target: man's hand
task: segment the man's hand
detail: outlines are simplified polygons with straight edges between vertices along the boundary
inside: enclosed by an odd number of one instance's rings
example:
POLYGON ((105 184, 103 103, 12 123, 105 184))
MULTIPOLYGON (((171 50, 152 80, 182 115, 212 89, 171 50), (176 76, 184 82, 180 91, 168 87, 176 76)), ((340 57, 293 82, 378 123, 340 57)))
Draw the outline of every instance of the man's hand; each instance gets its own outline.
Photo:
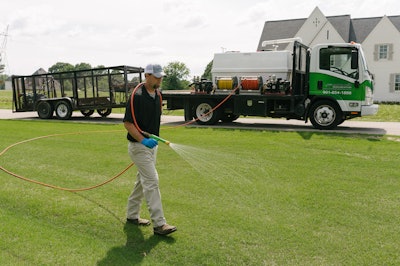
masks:
POLYGON ((141 145, 142 144, 151 149, 158 145, 158 142, 155 140, 151 138, 145 138, 141 141, 141 145))

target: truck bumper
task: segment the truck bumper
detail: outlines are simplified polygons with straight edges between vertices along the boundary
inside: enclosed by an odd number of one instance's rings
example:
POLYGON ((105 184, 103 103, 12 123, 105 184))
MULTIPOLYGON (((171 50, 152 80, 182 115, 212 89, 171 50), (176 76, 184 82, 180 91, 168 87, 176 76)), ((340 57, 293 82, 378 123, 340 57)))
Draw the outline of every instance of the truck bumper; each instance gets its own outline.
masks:
POLYGON ((361 111, 361 116, 376 115, 379 109, 379 105, 375 104, 371 105, 365 106, 362 106, 361 111))

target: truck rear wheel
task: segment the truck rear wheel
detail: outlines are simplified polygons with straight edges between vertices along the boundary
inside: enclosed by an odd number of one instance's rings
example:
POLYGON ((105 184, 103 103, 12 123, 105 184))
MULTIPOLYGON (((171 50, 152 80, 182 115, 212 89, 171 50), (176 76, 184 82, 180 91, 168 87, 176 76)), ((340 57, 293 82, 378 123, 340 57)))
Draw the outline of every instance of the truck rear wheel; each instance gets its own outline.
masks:
POLYGON ((198 124, 205 125, 212 125, 216 123, 220 119, 219 115, 219 111, 218 109, 214 110, 212 110, 214 105, 210 102, 202 102, 198 104, 197 105, 195 109, 195 117, 198 124))
POLYGON ((55 110, 57 118, 63 120, 67 120, 71 118, 72 114, 72 108, 70 104, 66 101, 58 101, 55 107, 55 110))
POLYGON ((326 100, 322 100, 317 102, 312 105, 309 113, 309 117, 311 122, 315 128, 320 129, 325 129, 327 130, 335 128, 343 120, 342 113, 339 107, 335 103, 326 100))
POLYGON ((48 119, 52 117, 53 115, 53 110, 54 112, 52 105, 47 101, 40 101, 37 106, 37 110, 38 116, 42 119, 48 119))
POLYGON ((111 114, 112 110, 113 109, 97 109, 97 112, 100 116, 105 117, 106 117, 111 114))

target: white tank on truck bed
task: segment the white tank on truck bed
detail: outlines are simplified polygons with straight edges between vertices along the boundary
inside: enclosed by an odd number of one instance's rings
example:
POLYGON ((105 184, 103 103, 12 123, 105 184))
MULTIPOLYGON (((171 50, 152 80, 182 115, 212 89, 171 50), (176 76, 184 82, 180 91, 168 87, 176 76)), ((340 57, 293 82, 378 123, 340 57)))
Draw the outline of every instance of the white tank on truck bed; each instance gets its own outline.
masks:
POLYGON ((213 83, 215 83, 216 77, 237 77, 239 80, 241 77, 254 76, 261 76, 264 81, 268 80, 273 75, 284 80, 290 80, 290 74, 292 70, 292 52, 285 50, 281 51, 271 51, 249 52, 246 53, 242 52, 234 52, 218 53, 214 55, 213 66, 211 71, 212 75, 213 83))

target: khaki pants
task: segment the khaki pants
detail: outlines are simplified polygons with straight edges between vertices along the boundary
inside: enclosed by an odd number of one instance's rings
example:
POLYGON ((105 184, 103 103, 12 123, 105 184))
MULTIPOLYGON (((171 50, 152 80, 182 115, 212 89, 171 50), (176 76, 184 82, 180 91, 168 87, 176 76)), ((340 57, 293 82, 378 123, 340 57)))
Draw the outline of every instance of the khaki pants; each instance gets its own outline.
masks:
POLYGON ((137 177, 133 190, 128 199, 127 212, 127 218, 132 219, 138 219, 140 215, 141 206, 143 198, 145 198, 152 222, 154 227, 163 226, 166 222, 164 215, 159 187, 158 173, 155 166, 156 164, 157 146, 152 149, 147 148, 143 144, 135 142, 129 142, 128 147, 128 152, 132 160, 135 164, 138 170, 137 177))

